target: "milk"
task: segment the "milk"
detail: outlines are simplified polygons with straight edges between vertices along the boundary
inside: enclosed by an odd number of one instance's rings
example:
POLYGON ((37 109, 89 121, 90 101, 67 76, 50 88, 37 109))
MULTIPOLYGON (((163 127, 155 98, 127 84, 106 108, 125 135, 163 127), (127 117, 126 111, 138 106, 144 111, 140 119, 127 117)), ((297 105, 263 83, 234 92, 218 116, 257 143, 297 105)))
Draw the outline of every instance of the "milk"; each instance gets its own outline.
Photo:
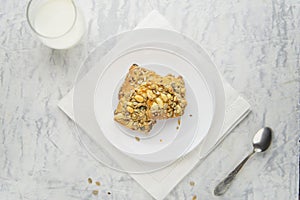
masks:
POLYGON ((71 0, 47 0, 41 5, 37 8, 34 16, 33 23, 34 28, 39 34, 38 36, 44 44, 52 48, 57 49, 66 49, 71 47, 78 43, 82 37, 84 33, 85 29, 85 25, 83 16, 80 10, 77 7, 77 14, 71 0))

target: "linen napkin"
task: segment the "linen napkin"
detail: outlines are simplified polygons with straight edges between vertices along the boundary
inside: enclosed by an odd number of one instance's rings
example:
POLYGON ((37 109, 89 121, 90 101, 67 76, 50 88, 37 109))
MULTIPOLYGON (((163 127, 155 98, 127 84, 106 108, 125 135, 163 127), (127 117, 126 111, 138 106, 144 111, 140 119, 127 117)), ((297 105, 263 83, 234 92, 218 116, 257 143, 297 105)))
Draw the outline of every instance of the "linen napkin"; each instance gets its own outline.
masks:
MULTIPOLYGON (((171 165, 161 170, 147 174, 130 174, 138 183, 156 199, 163 199, 198 163, 202 161, 204 157, 199 157, 197 150, 192 152, 177 161, 171 165)), ((247 116, 250 111, 250 104, 243 98, 223 79, 225 94, 225 101, 226 107, 225 114, 225 118, 222 130, 214 143, 210 144, 210 151, 214 149, 230 132, 237 124, 247 116)), ((157 11, 153 10, 143 21, 141 21, 136 28, 161 28, 174 30, 167 20, 157 11)), ((73 97, 74 89, 73 89, 59 101, 58 105, 61 110, 72 119, 75 120, 73 106, 73 97)), ((97 128, 93 129, 92 124, 85 123, 78 121, 74 121, 77 123, 88 133, 98 129, 97 128)), ((92 76, 93 73, 88 73, 84 76, 92 76)), ((89 116, 94 118, 94 115, 89 116)))

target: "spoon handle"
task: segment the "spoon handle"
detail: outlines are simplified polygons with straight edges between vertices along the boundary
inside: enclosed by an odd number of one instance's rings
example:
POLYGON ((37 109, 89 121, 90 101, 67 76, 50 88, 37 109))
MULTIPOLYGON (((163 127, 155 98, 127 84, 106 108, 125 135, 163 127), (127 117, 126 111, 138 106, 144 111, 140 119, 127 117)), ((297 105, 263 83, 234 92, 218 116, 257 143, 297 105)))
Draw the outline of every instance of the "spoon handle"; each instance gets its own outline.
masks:
POLYGON ((228 176, 217 185, 214 191, 214 194, 217 196, 223 195, 228 189, 231 184, 232 181, 244 165, 247 161, 255 152, 256 151, 252 151, 248 156, 243 159, 240 164, 236 167, 235 168, 228 176))

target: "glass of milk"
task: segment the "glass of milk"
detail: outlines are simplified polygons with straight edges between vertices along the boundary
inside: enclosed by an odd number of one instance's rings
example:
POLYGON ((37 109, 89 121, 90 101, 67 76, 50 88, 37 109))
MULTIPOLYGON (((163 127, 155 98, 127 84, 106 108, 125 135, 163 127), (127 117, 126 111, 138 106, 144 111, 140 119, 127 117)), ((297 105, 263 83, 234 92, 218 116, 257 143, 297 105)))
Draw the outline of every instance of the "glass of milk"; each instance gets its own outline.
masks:
POLYGON ((77 44, 80 40, 84 34, 85 30, 85 23, 83 15, 73 0, 30 0, 27 7, 27 20, 31 28, 43 43, 49 47, 55 49, 67 49, 77 44))

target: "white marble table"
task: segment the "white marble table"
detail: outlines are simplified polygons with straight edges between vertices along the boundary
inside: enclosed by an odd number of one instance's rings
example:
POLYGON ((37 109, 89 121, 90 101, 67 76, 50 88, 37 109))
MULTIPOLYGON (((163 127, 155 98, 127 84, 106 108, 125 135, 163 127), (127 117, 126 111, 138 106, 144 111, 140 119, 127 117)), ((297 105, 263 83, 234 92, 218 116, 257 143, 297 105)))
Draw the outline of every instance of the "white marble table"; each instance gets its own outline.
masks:
POLYGON ((152 197, 127 175, 107 168, 95 161, 81 146, 75 137, 74 124, 57 107, 58 100, 71 89, 79 65, 90 50, 106 38, 119 32, 131 29, 152 10, 156 9, 164 15, 176 29, 192 38, 203 46, 209 53, 228 82, 242 94, 252 104, 252 112, 219 146, 203 163, 195 168, 169 195, 166 199, 191 199, 195 195, 200 199, 238 199, 261 200, 278 199, 298 199, 298 120, 300 107, 298 103, 300 68, 300 4, 295 0, 235 1, 211 0, 195 1, 137 0, 124 1, 118 0, 89 1, 78 0, 86 17, 88 28, 87 38, 71 50, 61 51, 52 50, 42 45, 33 35, 26 22, 25 15, 26 1, 9 0, 0 0, 0 200, 27 199, 33 200, 50 199, 66 200, 77 199, 152 199, 152 197), (213 197, 212 190, 219 180, 251 150, 251 140, 254 132, 264 125, 274 128, 274 142, 268 152, 254 156, 241 172, 226 195, 220 198, 213 197), (101 187, 86 182, 88 177, 101 182, 101 187), (97 197, 91 193, 93 189, 100 189, 97 197), (189 181, 194 181, 196 185, 190 186, 189 181))

